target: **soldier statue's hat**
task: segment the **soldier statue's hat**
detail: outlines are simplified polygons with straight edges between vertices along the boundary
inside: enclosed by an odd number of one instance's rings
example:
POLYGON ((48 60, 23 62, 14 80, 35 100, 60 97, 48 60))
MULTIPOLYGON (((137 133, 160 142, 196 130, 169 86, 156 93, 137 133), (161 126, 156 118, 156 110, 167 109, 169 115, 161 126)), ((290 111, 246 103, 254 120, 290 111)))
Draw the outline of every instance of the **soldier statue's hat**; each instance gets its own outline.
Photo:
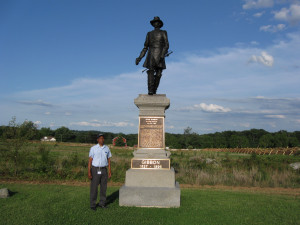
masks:
POLYGON ((153 23, 155 22, 159 22, 160 24, 160 29, 163 25, 163 23, 157 15, 155 18, 154 16, 154 19, 150 21, 150 22, 153 27, 153 23))

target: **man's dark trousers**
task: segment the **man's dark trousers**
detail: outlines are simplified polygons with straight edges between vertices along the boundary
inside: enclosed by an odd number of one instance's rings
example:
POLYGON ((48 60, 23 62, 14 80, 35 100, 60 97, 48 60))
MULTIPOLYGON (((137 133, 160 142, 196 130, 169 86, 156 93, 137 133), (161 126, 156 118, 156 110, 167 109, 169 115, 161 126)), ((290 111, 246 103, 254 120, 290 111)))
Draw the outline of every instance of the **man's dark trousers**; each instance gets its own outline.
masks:
POLYGON ((101 174, 96 173, 99 171, 99 167, 94 167, 93 165, 91 169, 92 177, 90 189, 90 207, 96 207, 96 203, 98 192, 98 186, 100 183, 100 200, 99 205, 101 206, 105 206, 106 198, 107 183, 108 177, 107 168, 100 168, 101 174))

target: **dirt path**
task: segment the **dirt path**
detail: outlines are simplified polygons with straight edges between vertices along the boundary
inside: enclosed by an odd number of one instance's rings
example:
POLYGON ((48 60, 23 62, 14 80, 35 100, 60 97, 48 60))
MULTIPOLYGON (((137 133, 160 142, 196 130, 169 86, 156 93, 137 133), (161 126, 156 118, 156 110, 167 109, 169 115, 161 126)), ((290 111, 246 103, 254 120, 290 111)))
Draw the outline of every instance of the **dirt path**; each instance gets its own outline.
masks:
MULTIPOLYGON (((206 189, 216 190, 237 191, 245 192, 258 193, 272 194, 287 195, 298 197, 300 196, 300 188, 281 188, 275 187, 277 188, 263 187, 248 187, 230 186, 216 185, 212 186, 208 185, 196 185, 184 184, 180 184, 180 187, 186 189, 201 189, 208 190, 206 189)), ((9 184, 13 183, 20 184, 53 184, 60 185, 81 186, 89 186, 90 184, 89 182, 73 181, 59 181, 61 180, 53 181, 36 181, 14 180, 1 180, 0 178, 0 183, 3 184, 9 184)), ((122 183, 109 182, 107 186, 114 187, 120 187, 124 184, 122 183)))

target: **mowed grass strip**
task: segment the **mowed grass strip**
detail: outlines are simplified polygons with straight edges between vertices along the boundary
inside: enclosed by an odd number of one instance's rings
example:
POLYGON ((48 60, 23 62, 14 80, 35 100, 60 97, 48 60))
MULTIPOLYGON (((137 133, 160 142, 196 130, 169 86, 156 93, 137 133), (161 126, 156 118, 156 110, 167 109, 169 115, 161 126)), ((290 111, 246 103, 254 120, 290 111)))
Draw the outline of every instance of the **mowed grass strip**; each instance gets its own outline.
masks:
POLYGON ((7 199, 0 199, 0 211, 1 217, 0 224, 128 224, 132 225, 155 224, 160 224, 164 225, 171 224, 259 224, 300 224, 300 201, 299 196, 292 196, 269 194, 253 193, 249 193, 234 191, 199 189, 182 189, 181 194, 181 208, 152 208, 120 207, 118 199, 118 187, 109 187, 107 192, 109 207, 108 209, 102 209, 98 208, 96 212, 89 209, 89 187, 45 184, 0 184, 0 188, 7 187, 13 192, 13 196, 7 199))

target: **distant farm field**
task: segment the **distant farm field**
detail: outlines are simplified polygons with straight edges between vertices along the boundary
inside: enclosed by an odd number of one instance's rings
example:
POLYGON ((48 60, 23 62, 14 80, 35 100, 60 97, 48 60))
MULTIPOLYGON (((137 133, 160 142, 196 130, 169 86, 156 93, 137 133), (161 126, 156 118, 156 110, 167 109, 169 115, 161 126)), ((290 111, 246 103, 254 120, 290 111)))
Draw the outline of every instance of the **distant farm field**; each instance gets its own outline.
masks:
POLYGON ((182 189, 181 194, 181 207, 168 209, 152 208, 119 207, 118 187, 109 187, 107 195, 108 197, 108 209, 103 210, 98 208, 96 212, 89 209, 89 186, 77 186, 46 184, 18 184, 0 183, 0 188, 4 187, 8 187, 13 195, 7 199, 0 199, 0 211, 1 217, 0 224, 126 224, 130 225, 157 224, 167 225, 182 224, 256 224, 300 224, 300 202, 299 195, 293 195, 263 194, 259 192, 252 193, 244 191, 215 190, 202 188, 198 189, 182 189))
MULTIPOLYGON (((296 188, 300 188, 300 170, 295 170, 289 165, 292 163, 300 162, 300 154, 287 155, 277 154, 270 154, 270 152, 278 152, 283 149, 268 149, 268 154, 251 153, 249 149, 203 149, 201 150, 171 150, 171 166, 176 170, 176 179, 180 184, 199 185, 221 185, 234 186, 257 187, 273 187, 296 188)), ((28 142, 17 153, 7 146, 11 143, 0 142, 0 175, 2 180, 36 180, 40 181, 57 180, 88 182, 87 175, 87 166, 89 149, 93 144, 63 143, 54 143, 28 142)), ((130 163, 134 149, 130 148, 111 147, 112 155, 112 175, 111 182, 124 183, 126 170, 130 168, 130 163)), ((296 154, 298 149, 293 149, 296 154)))

